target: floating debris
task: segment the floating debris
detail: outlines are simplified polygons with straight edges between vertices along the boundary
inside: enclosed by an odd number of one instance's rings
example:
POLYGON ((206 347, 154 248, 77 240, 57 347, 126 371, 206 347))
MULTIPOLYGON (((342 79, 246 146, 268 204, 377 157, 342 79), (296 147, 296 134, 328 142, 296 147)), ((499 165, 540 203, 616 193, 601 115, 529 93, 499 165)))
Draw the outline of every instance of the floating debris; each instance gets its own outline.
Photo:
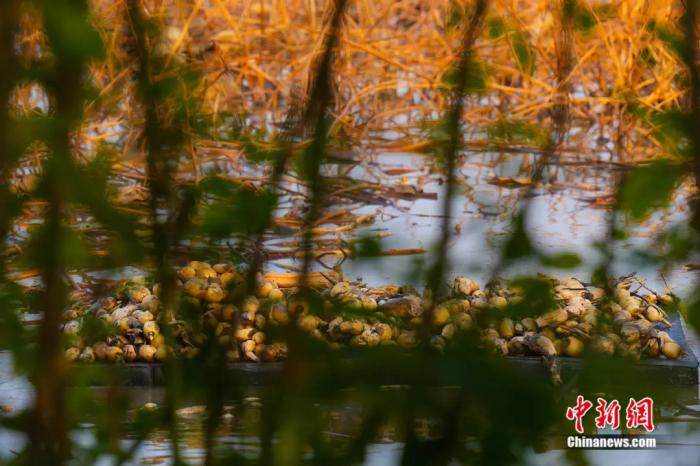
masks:
POLYGON ((554 308, 539 315, 519 316, 508 310, 523 303, 523 291, 498 284, 482 288, 476 281, 465 277, 454 277, 449 295, 433 301, 427 293, 421 295, 411 287, 388 286, 373 288, 361 283, 332 280, 319 275, 315 281, 320 309, 312 311, 312 302, 291 285, 300 283, 280 274, 258 276, 255 296, 240 295, 245 286, 243 274, 231 265, 192 261, 177 270, 179 302, 197 312, 197 322, 179 320, 173 310, 164 311, 159 304, 159 285, 147 286, 143 280, 124 282, 114 295, 87 305, 66 310, 62 329, 68 346, 65 351, 68 360, 83 363, 102 362, 158 362, 170 357, 191 358, 197 355, 204 343, 212 339, 224 347, 228 361, 267 362, 285 360, 288 350, 285 341, 269 341, 267 328, 293 326, 325 343, 329 348, 395 346, 406 348, 428 345, 439 351, 445 350, 460 332, 477 332, 483 347, 502 355, 534 356, 542 358, 558 380, 558 357, 578 357, 588 348, 600 353, 634 360, 660 357, 677 360, 683 353, 682 348, 663 330, 671 326, 661 305, 671 305, 674 298, 671 294, 641 293, 643 282, 635 292, 630 290, 636 278, 626 277, 611 283, 612 295, 607 297, 603 289, 585 284, 574 278, 545 277, 552 285, 554 308), (99 341, 88 341, 81 330, 89 319, 101 319, 114 333, 99 341), (176 344, 166 346, 162 325, 168 326, 176 344), (430 338, 422 338, 427 325, 430 338), (276 279, 288 286, 281 289, 276 279))
POLYGON ((148 402, 144 404, 142 408, 145 411, 154 411, 158 409, 158 405, 156 403, 152 402, 148 402))

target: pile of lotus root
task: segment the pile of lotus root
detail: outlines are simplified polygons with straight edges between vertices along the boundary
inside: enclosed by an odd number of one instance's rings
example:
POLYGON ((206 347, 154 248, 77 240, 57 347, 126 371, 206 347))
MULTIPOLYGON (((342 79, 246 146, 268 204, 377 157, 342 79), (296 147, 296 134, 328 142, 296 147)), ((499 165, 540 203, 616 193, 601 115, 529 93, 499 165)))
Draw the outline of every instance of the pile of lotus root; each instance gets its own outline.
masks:
POLYGON ((671 326, 662 307, 671 304, 674 298, 669 294, 655 294, 634 277, 620 279, 611 284, 613 297, 607 300, 603 289, 585 285, 575 278, 559 279, 550 277, 557 308, 537 316, 522 318, 508 317, 508 306, 523 300, 522 290, 493 285, 483 289, 472 279, 457 276, 450 286, 450 296, 433 301, 426 292, 422 296, 410 287, 388 286, 377 288, 341 281, 318 292, 323 304, 321 312, 311 313, 309 302, 301 296, 296 288, 280 288, 274 280, 259 276, 256 295, 230 299, 228 290, 245 289, 244 276, 231 265, 193 261, 177 270, 177 302, 172 307, 181 308, 184 301, 195 313, 196 319, 179 319, 176 312, 164 313, 159 301, 159 285, 147 286, 143 278, 125 282, 113 296, 75 305, 64 313, 62 328, 68 360, 89 363, 96 360, 118 362, 161 361, 168 357, 192 358, 212 339, 224 347, 229 361, 282 361, 287 355, 286 343, 270 341, 266 333, 271 326, 293 326, 327 343, 330 348, 390 345, 412 348, 424 342, 440 351, 446 348, 459 332, 477 331, 484 346, 504 355, 534 355, 550 358, 579 356, 587 347, 599 352, 632 359, 662 357, 675 360, 684 352, 665 330, 671 326), (93 342, 83 329, 88 319, 102 324, 109 336, 93 342), (168 326, 170 344, 166 344, 163 326, 168 326), (426 325, 430 327, 430 338, 424 338, 426 325))

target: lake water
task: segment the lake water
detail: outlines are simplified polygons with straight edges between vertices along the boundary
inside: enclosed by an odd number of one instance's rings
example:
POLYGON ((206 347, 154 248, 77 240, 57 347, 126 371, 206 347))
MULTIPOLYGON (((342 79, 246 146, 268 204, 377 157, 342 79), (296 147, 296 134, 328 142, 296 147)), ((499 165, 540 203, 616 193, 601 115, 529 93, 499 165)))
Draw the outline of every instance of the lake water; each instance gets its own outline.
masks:
MULTIPOLYGON (((512 214, 520 201, 520 193, 525 187, 504 187, 492 183, 496 177, 521 179, 524 175, 523 167, 533 160, 531 155, 514 154, 478 153, 466 158, 458 171, 462 188, 454 200, 455 225, 459 225, 450 239, 449 256, 453 274, 468 275, 484 282, 497 258, 497 242, 505 237, 512 214)), ((576 275, 586 280, 600 259, 593 246, 596 241, 604 240, 607 229, 608 210, 592 207, 591 199, 610 194, 615 178, 609 166, 585 164, 554 167, 547 173, 547 184, 534 190, 527 224, 538 247, 547 254, 569 251, 579 254, 583 263, 574 269, 555 273, 576 275)), ((437 199, 391 200, 381 203, 349 203, 343 206, 358 214, 376 214, 376 222, 357 231, 359 235, 381 235, 384 249, 423 248, 430 251, 440 230, 441 219, 436 214, 440 209, 444 187, 439 173, 431 171, 423 155, 385 153, 369 157, 362 166, 345 165, 325 167, 331 172, 340 171, 358 182, 378 181, 387 186, 415 187, 425 192, 437 194, 437 199), (396 168, 415 170, 397 175, 386 175, 396 168)), ((618 274, 637 272, 655 289, 662 289, 667 282, 680 295, 687 293, 692 285, 693 275, 679 267, 667 271, 662 279, 656 268, 639 261, 634 250, 651 250, 655 247, 654 234, 660 227, 683 222, 686 214, 685 197, 679 194, 670 212, 655 214, 641 226, 632 229, 632 237, 616 245, 613 271, 618 274)), ((593 465, 696 464, 700 454, 700 432, 692 418, 687 421, 661 424, 657 430, 659 445, 655 450, 621 451, 589 451, 587 456, 593 465)), ((365 282, 375 285, 390 283, 421 283, 415 273, 420 256, 409 255, 371 259, 345 261, 343 269, 348 278, 361 277, 365 282)), ((25 379, 12 375, 12 362, 8 353, 0 353, 0 404, 19 410, 31 404, 32 387, 25 379)), ((139 447, 136 454, 136 464, 171 464, 167 433, 159 432, 139 447)), ((179 419, 185 436, 185 457, 196 464, 201 460, 203 448, 199 419, 196 415, 179 419)), ((369 446, 365 465, 396 465, 401 455, 401 443, 388 441, 369 446)), ((219 439, 222 444, 248 454, 256 454, 257 442, 236 432, 228 432, 219 439)), ((0 430, 0 458, 9 460, 26 439, 6 430, 0 430)), ((535 465, 560 465, 565 455, 561 448, 541 453, 531 452, 523 461, 535 465)), ((131 403, 135 409, 147 402, 162 403, 163 392, 156 388, 133 390, 131 403)), ((89 446, 95 438, 89 425, 74 434, 76 442, 89 446)), ((536 270, 551 271, 529 263, 508 271, 512 274, 536 270)), ((697 338, 691 333, 688 340, 696 353, 700 348, 697 338)), ((296 265, 293 261, 283 260, 270 264, 273 269, 281 264, 296 265)), ((132 440, 124 439, 123 444, 128 446, 132 440)), ((111 464, 108 458, 98 464, 111 464)), ((339 431, 327 435, 343 435, 339 431)))

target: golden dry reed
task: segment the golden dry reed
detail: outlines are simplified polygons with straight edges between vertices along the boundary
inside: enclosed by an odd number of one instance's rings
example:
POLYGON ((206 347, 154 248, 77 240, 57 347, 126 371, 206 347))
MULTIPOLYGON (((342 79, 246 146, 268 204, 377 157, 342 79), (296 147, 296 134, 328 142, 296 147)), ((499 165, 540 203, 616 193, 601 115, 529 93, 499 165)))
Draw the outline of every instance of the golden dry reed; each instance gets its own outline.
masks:
MULTIPOLYGON (((574 133, 565 148, 582 152, 589 150, 601 136, 621 144, 615 152, 625 162, 647 159, 659 153, 649 125, 630 115, 630 107, 661 112, 681 106, 683 66, 663 38, 675 35, 679 2, 626 0, 615 2, 579 1, 571 16, 571 66, 561 67, 562 22, 560 12, 566 2, 498 0, 493 4, 477 48, 485 75, 484 89, 465 106, 465 120, 472 135, 466 143, 477 147, 488 142, 483 131, 500 119, 511 118, 539 125, 550 124, 551 111, 561 99, 560 89, 566 89, 572 122, 586 137, 574 133)), ((244 125, 276 132, 290 106, 302 98, 309 66, 320 48, 325 2, 304 0, 180 0, 144 2, 147 13, 161 25, 161 43, 154 45, 171 64, 186 62, 200 74, 192 96, 199 113, 225 126, 225 115, 236 115, 244 125)), ((355 0, 349 4, 335 65, 336 98, 333 128, 347 140, 359 145, 396 150, 419 150, 429 144, 420 128, 429 120, 436 120, 445 108, 443 75, 458 52, 460 32, 450 24, 455 9, 448 0, 355 0)), ((124 6, 122 1, 92 0, 92 18, 107 47, 106 59, 92 66, 94 91, 81 129, 81 143, 76 145, 86 158, 103 141, 115 144, 123 154, 119 167, 129 177, 129 164, 138 162, 142 154, 137 145, 141 114, 132 106, 133 78, 124 39, 124 6)), ((237 142, 194 134, 190 146, 192 170, 213 158, 235 159, 239 154, 237 142)), ((15 103, 19 112, 40 112, 47 108, 46 96, 37 84, 27 83, 17 89, 15 103)), ((28 10, 21 40, 25 61, 41 53, 42 35, 35 26, 37 13, 28 10)))

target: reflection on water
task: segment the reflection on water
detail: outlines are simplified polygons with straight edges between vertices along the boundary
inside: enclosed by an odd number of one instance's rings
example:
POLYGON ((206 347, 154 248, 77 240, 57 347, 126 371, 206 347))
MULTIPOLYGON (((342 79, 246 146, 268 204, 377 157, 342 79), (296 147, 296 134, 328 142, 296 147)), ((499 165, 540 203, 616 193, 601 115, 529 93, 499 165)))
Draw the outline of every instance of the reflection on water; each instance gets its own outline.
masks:
MULTIPOLYGON (((584 154, 562 153, 545 170, 542 182, 535 186, 529 199, 522 199, 535 164, 541 155, 528 151, 488 152, 463 152, 457 176, 459 188, 454 199, 454 230, 450 240, 450 257, 453 272, 485 280, 497 256, 498 245, 508 232, 511 216, 523 201, 532 203, 527 223, 534 244, 547 253, 569 251, 577 253, 583 260, 579 267, 566 272, 586 279, 600 257, 593 244, 605 238, 611 198, 620 175, 626 168, 611 161, 611 155, 606 150, 584 154)), ((326 254, 323 263, 330 267, 342 259, 340 252, 361 236, 378 237, 384 250, 423 249, 430 252, 438 236, 441 220, 439 215, 444 186, 443 176, 430 155, 411 153, 354 153, 334 155, 323 171, 330 186, 325 213, 346 212, 350 223, 339 226, 331 222, 320 225, 328 231, 315 237, 316 248, 326 254), (372 222, 355 225, 350 222, 363 216, 372 222)), ((655 237, 664 226, 683 224, 688 211, 686 189, 679 189, 672 209, 654 214, 640 225, 630 228, 631 237, 616 244, 612 271, 619 275, 637 272, 648 280, 651 287, 661 289, 665 286, 654 266, 640 260, 635 250, 653 251, 656 246, 655 237)), ((290 172, 284 181, 284 192, 276 218, 286 221, 266 238, 267 268, 272 271, 296 270, 301 266, 295 258, 301 236, 297 222, 304 218, 304 184, 290 172)), ((429 254, 417 255, 392 255, 370 260, 348 259, 343 262, 343 270, 350 279, 358 277, 373 285, 392 283, 424 283, 417 271, 429 254)), ((229 159, 212 155, 200 167, 202 177, 211 171, 260 186, 267 175, 266 168, 246 162, 244 158, 229 159)), ((217 244, 185 242, 180 252, 183 260, 203 248, 202 255, 220 254, 222 259, 232 258, 230 245, 238 247, 242 257, 250 252, 248 242, 241 237, 217 244)), ((678 295, 688 291, 689 275, 676 269, 668 271, 664 277, 678 295)), ((32 209, 25 209, 26 218, 17 224, 13 242, 26 241, 26 226, 39 220, 32 209)), ((131 275, 135 269, 128 267, 123 270, 89 272, 92 278, 119 278, 131 275)), ((74 219, 76 229, 92 228, 84 213, 74 219)), ((508 272, 531 271, 532 263, 508 272)), ((537 265, 537 269, 547 273, 547 268, 537 265)))
MULTIPOLYGON (((656 419, 657 450, 589 451, 588 455, 592 465, 641 465, 652 464, 695 465, 700 454, 700 419, 685 415, 678 416, 678 405, 664 405, 656 419)), ((228 402, 225 407, 217 437, 217 450, 224 455, 233 453, 248 458, 256 458, 260 453, 259 432, 259 421, 262 405, 260 391, 251 389, 240 399, 228 402)), ((204 406, 196 404, 187 404, 177 411, 177 425, 181 435, 180 447, 184 458, 190 464, 202 464, 204 452, 204 438, 202 424, 205 415, 204 406)), ((360 405, 345 401, 343 405, 329 406, 327 410, 327 428, 323 434, 327 441, 340 449, 357 431, 357 427, 363 418, 363 411, 360 405)), ((134 457, 128 464, 173 465, 168 431, 158 429, 137 446, 134 437, 123 438, 119 445, 124 449, 134 448, 134 457)), ((402 447, 399 430, 388 424, 367 448, 364 464, 370 466, 399 464, 402 447)), ((31 387, 24 379, 10 375, 11 360, 7 353, 0 353, 0 405, 10 405, 19 410, 31 402, 31 387)), ((562 464, 566 454, 564 437, 560 434, 544 439, 541 450, 527 452, 524 464, 549 465, 562 464)), ((150 402, 162 407, 165 392, 159 387, 122 388, 129 401, 128 418, 133 419, 137 412, 150 402)), ((26 440, 22 435, 0 428, 0 461, 10 459, 22 446, 26 440)), ((85 423, 71 435, 81 449, 88 450, 98 442, 92 425, 85 423)), ((419 434, 428 438, 440 429, 435 422, 426 419, 416 427, 419 434)), ((107 388, 94 388, 93 393, 97 399, 106 400, 107 388)), ((112 457, 103 456, 97 459, 95 465, 114 465, 112 457)), ((700 348, 697 338, 691 335, 690 343, 696 352, 700 348)), ((700 411, 700 404, 687 406, 700 411)), ((82 457, 81 452, 76 452, 78 458, 82 457)), ((607 430, 600 433, 613 433, 607 430)))
MULTIPOLYGON (((615 166, 568 158, 559 165, 549 165, 541 186, 535 187, 527 224, 534 244, 547 253, 570 251, 578 254, 582 259, 581 266, 566 272, 586 279, 601 257, 593 243, 604 239, 608 228, 609 211, 603 207, 614 190, 621 169, 615 166)), ((531 154, 483 152, 465 155, 459 171, 460 190, 454 201, 455 229, 450 241, 450 256, 453 272, 486 279, 497 256, 498 242, 508 233, 510 219, 522 197, 535 156, 531 154)), ((359 214, 376 213, 376 222, 357 231, 356 235, 381 236, 384 249, 400 249, 421 248, 430 251, 439 234, 440 220, 436 213, 440 211, 443 186, 441 174, 431 168, 430 159, 423 155, 384 153, 370 158, 370 162, 353 167, 348 174, 358 182, 380 180, 386 185, 405 186, 438 195, 434 198, 419 198, 408 200, 391 200, 380 206, 363 203, 343 206, 359 214), (406 173, 401 170, 408 167, 414 171, 406 173), (400 171, 395 175, 386 175, 393 170, 400 171)), ((620 275, 636 272, 648 280, 650 285, 661 290, 665 285, 654 266, 639 259, 636 250, 652 251, 656 244, 655 237, 662 227, 683 223, 688 210, 685 194, 680 190, 671 208, 664 212, 657 212, 639 226, 630 228, 630 237, 616 244, 613 272, 620 275)), ((415 274, 417 256, 392 256, 369 260, 348 260, 343 263, 343 269, 349 278, 360 277, 372 285, 407 282, 422 284, 420 277, 415 274)), ((688 290, 691 276, 676 268, 663 276, 678 295, 688 290)), ((508 272, 530 272, 533 265, 527 264, 508 272)), ((537 265, 538 270, 548 272, 546 268, 537 265)), ((560 275, 562 270, 550 270, 560 275)))

